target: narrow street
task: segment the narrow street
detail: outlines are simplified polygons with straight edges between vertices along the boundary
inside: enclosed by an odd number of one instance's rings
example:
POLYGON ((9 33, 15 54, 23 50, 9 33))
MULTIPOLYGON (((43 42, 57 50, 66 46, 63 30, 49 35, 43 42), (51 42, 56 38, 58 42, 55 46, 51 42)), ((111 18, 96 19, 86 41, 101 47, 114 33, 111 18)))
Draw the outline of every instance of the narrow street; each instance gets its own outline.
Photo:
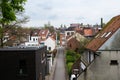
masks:
POLYGON ((58 50, 58 52, 56 58, 56 64, 54 78, 52 79, 57 80, 66 80, 65 73, 65 66, 64 62, 65 64, 64 57, 64 48, 63 47, 59 47, 58 50))

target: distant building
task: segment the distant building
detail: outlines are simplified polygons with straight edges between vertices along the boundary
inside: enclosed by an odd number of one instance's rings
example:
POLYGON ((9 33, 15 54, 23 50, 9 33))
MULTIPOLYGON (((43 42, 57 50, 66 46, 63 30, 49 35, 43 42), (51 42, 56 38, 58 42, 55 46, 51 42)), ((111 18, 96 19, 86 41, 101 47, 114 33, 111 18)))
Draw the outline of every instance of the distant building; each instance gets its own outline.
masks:
POLYGON ((66 28, 65 34, 65 38, 69 36, 72 36, 75 32, 75 30, 70 27, 67 29, 66 28))
POLYGON ((38 35, 40 31, 41 30, 33 30, 35 31, 31 31, 30 35, 28 36, 28 40, 29 41, 25 42, 24 46, 27 47, 31 47, 40 46, 39 39, 40 39, 40 35, 39 37, 38 35))
POLYGON ((44 45, 48 46, 47 47, 47 50, 52 51, 56 48, 56 40, 54 38, 50 37, 49 37, 44 41, 44 45))
POLYGON ((47 67, 48 67, 47 63, 48 65, 47 60, 47 49, 44 45, 44 47, 38 48, 4 48, 0 49, 0 80, 45 80, 45 77, 48 72, 47 67))
POLYGON ((84 36, 79 33, 76 32, 75 34, 70 37, 66 40, 67 42, 67 48, 71 50, 73 50, 77 52, 78 52, 80 47, 81 43, 83 43, 86 39, 84 36))
POLYGON ((39 36, 29 36, 29 41, 27 42, 25 42, 25 46, 28 47, 36 46, 40 46, 39 41, 39 36))
POLYGON ((38 36, 40 36, 40 38, 39 42, 43 41, 47 39, 49 34, 50 33, 48 29, 43 29, 39 32, 38 36))
POLYGON ((75 27, 73 28, 77 27, 81 27, 83 25, 78 23, 77 23, 74 23, 70 24, 70 27, 75 27))
POLYGON ((64 33, 60 33, 60 44, 61 46, 65 46, 66 41, 65 36, 65 34, 64 33))
POLYGON ((87 38, 93 38, 95 36, 95 32, 94 28, 90 27, 84 27, 83 31, 83 35, 87 38))

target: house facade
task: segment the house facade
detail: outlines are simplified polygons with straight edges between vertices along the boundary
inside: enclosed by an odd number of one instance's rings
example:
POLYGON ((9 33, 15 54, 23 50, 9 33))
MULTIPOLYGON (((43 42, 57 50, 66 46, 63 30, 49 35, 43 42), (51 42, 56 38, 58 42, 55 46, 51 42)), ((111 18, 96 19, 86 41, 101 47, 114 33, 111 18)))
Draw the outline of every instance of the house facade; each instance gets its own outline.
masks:
MULTIPOLYGON (((120 63, 120 46, 119 46, 116 48, 108 48, 106 47, 107 45, 110 46, 111 42, 115 40, 114 37, 120 30, 120 16, 115 16, 117 17, 112 18, 108 24, 97 34, 93 40, 91 40, 91 42, 86 45, 86 50, 81 57, 81 61, 80 63, 81 67, 79 68, 81 68, 81 72, 79 76, 77 76, 78 78, 78 80, 107 80, 105 79, 114 80, 119 80, 120 76, 119 78, 120 73, 120 69, 119 65, 120 67, 119 61, 120 63)), ((118 42, 119 44, 119 41, 118 42)))
POLYGON ((64 33, 60 33, 60 44, 61 46, 65 46, 66 45, 65 42, 66 44, 65 34, 64 33))
POLYGON ((82 43, 87 39, 85 37, 80 34, 80 33, 77 32, 75 33, 70 37, 66 40, 67 44, 67 48, 75 51, 78 52, 78 50, 80 47, 81 43, 82 43))
POLYGON ((47 50, 52 51, 56 48, 56 40, 51 37, 49 37, 44 41, 44 45, 48 46, 47 47, 47 50))
POLYGON ((48 66, 47 63, 47 56, 46 58, 47 52, 46 54, 47 49, 45 45, 44 47, 36 48, 4 48, 0 49, 0 65, 1 63, 0 70, 0 80, 10 80, 8 79, 13 80, 45 80, 45 76, 46 76, 48 72, 47 67, 48 66))
POLYGON ((39 36, 29 36, 29 41, 27 42, 25 42, 25 46, 29 47, 36 46, 40 46, 39 41, 39 36))
POLYGON ((108 80, 106 79, 111 80, 119 80, 120 78, 120 66, 119 68, 120 64, 120 50, 105 50, 101 51, 97 52, 99 53, 95 52, 100 55, 96 55, 96 58, 89 63, 89 67, 88 65, 86 66, 85 67, 83 63, 82 67, 84 70, 84 72, 80 74, 80 77, 79 75, 78 80, 108 80), (87 69, 84 69, 85 68, 87 69))

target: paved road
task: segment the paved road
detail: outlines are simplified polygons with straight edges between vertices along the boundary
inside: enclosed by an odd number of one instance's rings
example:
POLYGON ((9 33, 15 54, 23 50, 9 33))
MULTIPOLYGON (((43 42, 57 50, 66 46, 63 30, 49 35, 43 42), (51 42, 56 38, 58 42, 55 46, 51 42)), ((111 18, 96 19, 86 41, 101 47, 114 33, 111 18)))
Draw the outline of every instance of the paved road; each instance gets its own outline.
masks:
POLYGON ((57 61, 55 71, 54 80, 66 80, 65 74, 65 70, 64 57, 64 48, 63 47, 59 47, 58 49, 58 53, 56 57, 56 63, 57 61))

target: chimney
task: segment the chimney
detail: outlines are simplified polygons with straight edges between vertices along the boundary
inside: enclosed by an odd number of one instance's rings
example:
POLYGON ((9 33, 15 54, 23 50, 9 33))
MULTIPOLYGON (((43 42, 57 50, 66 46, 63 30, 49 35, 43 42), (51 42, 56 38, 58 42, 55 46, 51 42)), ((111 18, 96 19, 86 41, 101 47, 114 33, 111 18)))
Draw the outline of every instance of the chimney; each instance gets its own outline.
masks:
POLYGON ((103 18, 101 18, 101 28, 103 28, 103 18))

